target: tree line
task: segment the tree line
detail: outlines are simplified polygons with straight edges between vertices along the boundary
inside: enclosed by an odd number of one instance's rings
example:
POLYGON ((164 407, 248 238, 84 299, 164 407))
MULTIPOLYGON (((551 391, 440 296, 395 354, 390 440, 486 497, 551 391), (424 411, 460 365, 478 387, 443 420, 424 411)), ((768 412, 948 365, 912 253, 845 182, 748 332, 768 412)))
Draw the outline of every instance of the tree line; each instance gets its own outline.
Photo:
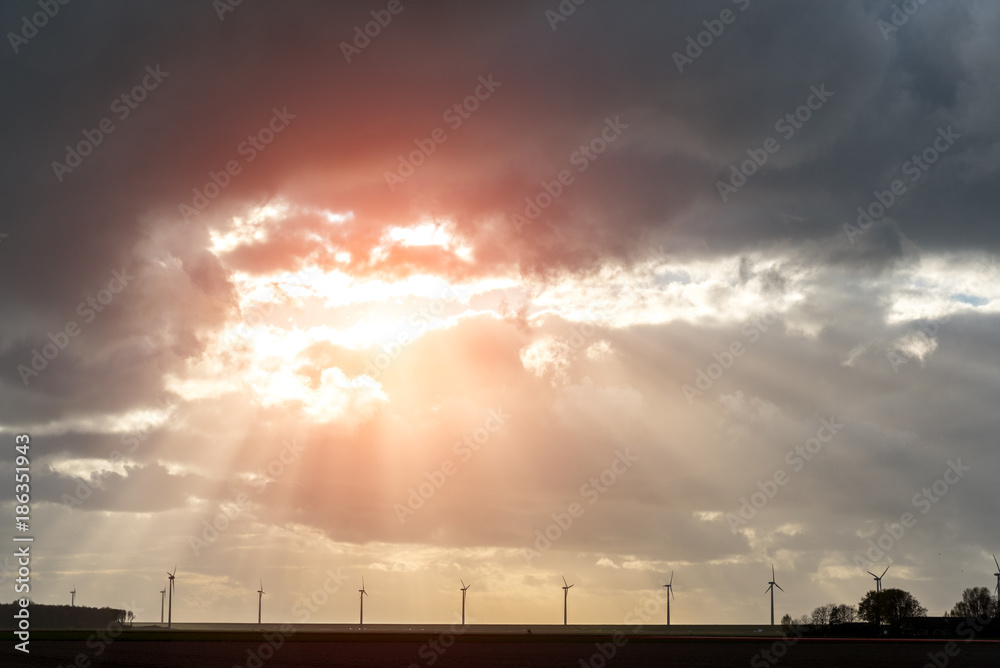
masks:
MULTIPOLYGON (((99 608, 63 605, 50 605, 31 603, 29 609, 31 628, 61 629, 73 628, 84 629, 95 629, 106 628, 115 623, 129 627, 134 616, 131 611, 107 607, 99 608)), ((0 619, 9 621, 14 619, 13 614, 20 608, 15 601, 11 603, 0 603, 0 619)))
MULTIPOLYGON (((780 621, 785 628, 795 625, 830 626, 838 624, 855 623, 861 621, 876 625, 895 625, 902 619, 909 617, 927 617, 927 609, 909 592, 896 588, 888 588, 881 591, 868 591, 857 606, 831 603, 815 608, 811 615, 803 615, 796 619, 787 614, 780 621)), ((994 619, 998 617, 998 602, 989 589, 982 587, 965 588, 961 599, 943 616, 954 618, 994 619)))

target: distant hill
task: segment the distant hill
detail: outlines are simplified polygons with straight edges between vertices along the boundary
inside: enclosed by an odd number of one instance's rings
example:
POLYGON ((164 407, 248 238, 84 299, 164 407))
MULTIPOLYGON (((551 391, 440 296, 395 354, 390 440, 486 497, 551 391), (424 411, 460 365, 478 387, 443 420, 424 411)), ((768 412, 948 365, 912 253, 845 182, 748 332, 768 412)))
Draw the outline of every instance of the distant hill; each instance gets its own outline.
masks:
MULTIPOLYGON (((128 611, 106 607, 98 608, 79 606, 31 604, 29 608, 31 629, 98 629, 105 628, 117 621, 121 625, 127 625, 128 611)), ((11 603, 0 603, 0 628, 5 630, 15 628, 16 622, 13 616, 20 608, 15 601, 11 603)))

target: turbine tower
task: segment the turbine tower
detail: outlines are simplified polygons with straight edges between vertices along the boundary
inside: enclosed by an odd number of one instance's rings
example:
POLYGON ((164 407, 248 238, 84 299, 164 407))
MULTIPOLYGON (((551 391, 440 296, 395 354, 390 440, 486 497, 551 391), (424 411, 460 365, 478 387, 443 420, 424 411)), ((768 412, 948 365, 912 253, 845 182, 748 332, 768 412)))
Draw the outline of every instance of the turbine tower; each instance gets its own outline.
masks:
POLYGON ((364 596, 368 595, 365 589, 364 581, 362 577, 362 587, 359 591, 360 605, 360 624, 363 625, 363 604, 364 596))
POLYGON ((259 596, 258 597, 258 624, 262 624, 261 623, 262 597, 265 593, 262 588, 262 580, 260 580, 260 587, 257 592, 259 596))
POLYGON ((164 620, 165 602, 166 588, 160 591, 161 595, 161 625, 164 620))
POLYGON ((71 595, 71 607, 75 606, 75 598, 76 590, 74 585, 74 589, 70 591, 71 595))
POLYGON ((769 586, 765 593, 770 592, 771 604, 771 625, 774 626, 774 587, 777 587, 779 590, 784 591, 775 581, 775 577, 773 563, 772 565, 772 579, 769 583, 769 586))
POLYGON ((569 585, 563 575, 564 587, 563 586, 564 594, 564 625, 567 625, 567 617, 568 595, 568 591, 573 585, 569 585))
POLYGON ((667 625, 670 625, 670 599, 673 594, 672 589, 672 581, 674 572, 672 570, 669 582, 662 586, 667 589, 667 625))
POLYGON ((175 584, 176 565, 173 573, 169 572, 167 573, 169 581, 168 606, 168 628, 172 628, 172 594, 174 590, 175 584))
POLYGON ((891 564, 887 566, 882 575, 876 575, 868 570, 867 572, 874 577, 876 584, 876 592, 881 592, 882 590, 881 581, 891 564))
POLYGON ((996 591, 998 599, 997 608, 996 619, 1000 619, 1000 562, 998 562, 996 557, 994 553, 993 557, 998 570, 995 574, 997 578, 997 586, 996 591))
POLYGON ((464 580, 459 580, 463 585, 461 589, 462 595, 462 625, 465 626, 465 616, 466 594, 468 589, 472 585, 465 585, 464 580))

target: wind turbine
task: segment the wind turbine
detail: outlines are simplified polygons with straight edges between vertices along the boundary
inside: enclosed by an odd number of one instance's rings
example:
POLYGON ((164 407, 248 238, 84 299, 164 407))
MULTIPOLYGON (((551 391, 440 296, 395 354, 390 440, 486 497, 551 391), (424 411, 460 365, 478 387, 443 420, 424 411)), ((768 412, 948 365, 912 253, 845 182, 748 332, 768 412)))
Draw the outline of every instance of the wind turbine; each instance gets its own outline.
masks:
POLYGON ((70 591, 71 595, 71 607, 75 606, 75 597, 76 591, 74 585, 74 589, 70 591))
POLYGON ((887 566, 882 575, 876 575, 868 570, 867 572, 874 577, 876 584, 876 592, 881 592, 882 590, 881 581, 891 564, 887 566))
POLYGON ((258 624, 261 624, 262 595, 266 593, 262 588, 262 580, 260 580, 260 587, 258 591, 257 590, 259 600, 258 601, 258 624))
POLYGON ((673 594, 672 589, 672 581, 674 572, 672 570, 669 582, 662 586, 667 589, 667 625, 670 625, 670 599, 673 594))
POLYGON ((470 585, 465 585, 464 580, 459 580, 463 585, 461 589, 462 595, 462 621, 463 627, 465 624, 465 614, 466 594, 467 590, 472 586, 470 585))
POLYGON ((568 595, 568 591, 573 585, 569 585, 563 575, 564 587, 563 586, 564 594, 564 625, 567 625, 567 617, 568 595))
POLYGON ((994 553, 993 557, 998 570, 995 574, 997 578, 997 586, 996 590, 998 599, 997 608, 996 618, 1000 620, 1000 562, 998 562, 996 557, 994 553))
POLYGON ((174 590, 175 584, 176 565, 173 573, 169 572, 167 573, 169 581, 168 610, 168 628, 171 628, 172 624, 172 594, 174 590))
POLYGON ((773 563, 772 565, 772 579, 769 583, 769 586, 765 593, 770 592, 771 596, 771 625, 774 626, 774 587, 777 587, 779 590, 784 591, 775 581, 775 577, 773 563))
POLYGON ((161 624, 163 623, 164 619, 165 602, 166 588, 160 591, 161 595, 161 624))
POLYGON ((364 596, 368 595, 365 589, 364 581, 362 577, 362 587, 359 591, 360 605, 360 624, 363 625, 363 604, 364 596))

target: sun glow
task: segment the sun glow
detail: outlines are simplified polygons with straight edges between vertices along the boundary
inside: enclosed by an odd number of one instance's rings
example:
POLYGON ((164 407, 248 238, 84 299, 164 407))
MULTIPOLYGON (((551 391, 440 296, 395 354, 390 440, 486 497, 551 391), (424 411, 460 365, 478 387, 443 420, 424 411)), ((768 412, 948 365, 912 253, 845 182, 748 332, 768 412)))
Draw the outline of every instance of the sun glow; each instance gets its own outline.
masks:
MULTIPOLYGON (((294 405, 316 422, 362 418, 388 399, 377 381, 357 371, 384 346, 404 336, 410 343, 433 331, 454 326, 463 317, 476 313, 470 305, 473 299, 515 286, 514 280, 493 278, 457 284, 439 276, 418 273, 394 279, 350 273, 351 252, 324 241, 321 245, 336 264, 308 263, 296 269, 262 273, 234 269, 228 274, 235 293, 235 305, 224 328, 213 334, 201 359, 190 364, 182 382, 180 375, 171 377, 169 388, 187 399, 250 391, 263 406, 294 405), (317 358, 313 351, 330 349, 324 345, 336 346, 349 361, 317 358)), ((306 213, 320 215, 329 225, 341 225, 354 214, 303 210, 281 200, 232 218, 225 230, 211 230, 211 249, 224 267, 231 253, 244 245, 257 245, 277 237, 285 218, 306 213)), ((369 259, 386 259, 394 247, 437 246, 468 262, 473 252, 454 234, 452 222, 422 221, 415 225, 388 228, 369 259)))

